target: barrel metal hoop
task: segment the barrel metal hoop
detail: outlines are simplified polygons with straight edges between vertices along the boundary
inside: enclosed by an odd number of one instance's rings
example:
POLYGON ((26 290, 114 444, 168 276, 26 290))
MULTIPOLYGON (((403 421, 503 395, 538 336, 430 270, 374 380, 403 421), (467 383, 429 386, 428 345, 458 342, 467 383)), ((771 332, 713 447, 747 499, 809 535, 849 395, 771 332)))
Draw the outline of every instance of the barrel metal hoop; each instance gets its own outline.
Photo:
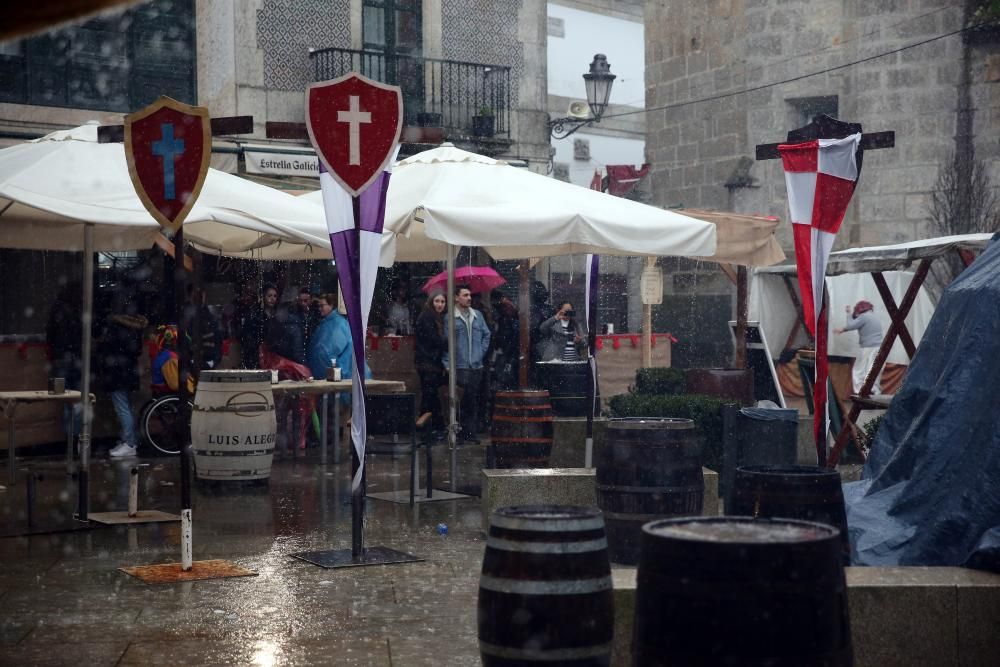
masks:
POLYGON ((597 484, 597 490, 601 491, 641 493, 648 494, 655 493, 696 492, 701 493, 703 490, 702 485, 696 484, 680 486, 662 486, 658 487, 650 486, 637 486, 597 484))
POLYGON ((564 662, 581 660, 609 655, 612 649, 612 643, 606 643, 583 647, 540 649, 534 649, 500 646, 479 640, 480 652, 495 657, 513 660, 545 662, 564 662))
POLYGON ((554 419, 551 415, 546 417, 526 417, 499 415, 493 415, 493 421, 498 421, 516 423, 551 423, 554 419))
POLYGON ((671 514, 643 514, 621 513, 602 510, 606 519, 637 522, 637 521, 648 522, 665 518, 670 518, 671 514))
POLYGON ((608 546, 606 538, 574 542, 524 542, 489 536, 486 547, 502 551, 535 553, 556 554, 584 553, 605 550, 608 546))
POLYGON ((506 409, 518 411, 535 410, 551 410, 553 407, 549 404, 527 405, 511 404, 494 403, 494 409, 506 409))
POLYGON ((197 403, 192 406, 193 411, 212 413, 229 412, 233 413, 252 412, 270 412, 275 410, 275 405, 265 403, 257 404, 245 404, 225 406, 199 406, 197 403))
POLYGON ((552 443, 553 439, 551 437, 545 438, 525 438, 496 436, 492 436, 491 441, 494 445, 504 443, 540 443, 538 444, 552 443))
POLYGON ((273 455, 274 449, 273 447, 269 449, 257 450, 206 450, 195 448, 195 453, 200 456, 213 457, 233 457, 264 456, 273 455))
POLYGON ((495 577, 483 574, 480 579, 480 588, 500 593, 524 595, 574 595, 595 593, 612 590, 612 580, 610 576, 597 578, 548 581, 540 580, 524 580, 495 577))
POLYGON ((604 523, 600 516, 577 519, 552 519, 544 521, 531 520, 516 516, 512 517, 495 514, 491 517, 490 525, 503 529, 553 533, 571 531, 587 531, 603 529, 604 523))

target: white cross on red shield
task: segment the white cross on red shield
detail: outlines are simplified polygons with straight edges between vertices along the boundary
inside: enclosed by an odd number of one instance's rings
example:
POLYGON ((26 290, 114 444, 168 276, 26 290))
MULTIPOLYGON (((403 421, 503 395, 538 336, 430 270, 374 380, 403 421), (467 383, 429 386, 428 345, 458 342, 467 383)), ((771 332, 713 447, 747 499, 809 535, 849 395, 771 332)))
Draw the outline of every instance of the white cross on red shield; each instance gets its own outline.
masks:
POLYGON ((208 108, 187 105, 164 96, 145 108, 124 118, 124 145, 129 174, 138 195, 144 206, 160 225, 174 231, 178 229, 196 201, 207 174, 211 155, 211 130, 208 108))
POLYGON ((402 94, 399 87, 381 83, 353 72, 339 78, 309 85, 306 92, 306 127, 312 143, 324 165, 336 181, 353 196, 357 196, 370 185, 383 170, 391 158, 399 139, 403 118, 402 94))

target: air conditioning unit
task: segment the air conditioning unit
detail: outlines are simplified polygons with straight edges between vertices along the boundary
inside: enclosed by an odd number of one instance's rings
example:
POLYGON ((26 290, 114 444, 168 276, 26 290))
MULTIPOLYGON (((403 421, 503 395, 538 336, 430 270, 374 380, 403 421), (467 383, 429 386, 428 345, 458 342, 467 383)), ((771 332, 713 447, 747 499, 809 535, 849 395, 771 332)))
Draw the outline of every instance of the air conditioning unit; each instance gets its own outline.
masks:
POLYGON ((590 110, 588 104, 583 101, 574 101, 569 104, 567 115, 572 118, 583 119, 590 117, 590 110))

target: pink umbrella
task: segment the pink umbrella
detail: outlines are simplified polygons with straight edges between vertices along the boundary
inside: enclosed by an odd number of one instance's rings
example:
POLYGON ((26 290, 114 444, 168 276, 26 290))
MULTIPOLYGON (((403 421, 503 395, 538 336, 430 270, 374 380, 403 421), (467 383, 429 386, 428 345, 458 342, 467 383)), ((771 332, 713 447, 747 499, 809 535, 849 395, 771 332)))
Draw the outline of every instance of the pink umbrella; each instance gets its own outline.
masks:
MULTIPOLYGON (((506 283, 506 280, 489 267, 483 266, 467 266, 456 269, 455 274, 455 285, 467 285, 472 293, 486 292, 506 283)), ((422 291, 428 294, 432 291, 445 291, 447 287, 447 270, 434 276, 422 287, 422 291)))

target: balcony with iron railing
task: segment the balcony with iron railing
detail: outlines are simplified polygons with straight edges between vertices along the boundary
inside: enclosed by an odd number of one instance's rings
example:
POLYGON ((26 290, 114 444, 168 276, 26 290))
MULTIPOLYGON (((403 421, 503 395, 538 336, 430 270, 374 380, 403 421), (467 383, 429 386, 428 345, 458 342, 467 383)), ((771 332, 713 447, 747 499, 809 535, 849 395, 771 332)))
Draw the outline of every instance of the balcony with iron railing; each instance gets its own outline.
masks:
POLYGON ((405 55, 388 56, 380 51, 327 48, 309 52, 314 70, 314 81, 324 81, 355 71, 380 82, 401 86, 404 104, 404 126, 442 127, 447 137, 510 140, 511 102, 511 67, 405 55))

